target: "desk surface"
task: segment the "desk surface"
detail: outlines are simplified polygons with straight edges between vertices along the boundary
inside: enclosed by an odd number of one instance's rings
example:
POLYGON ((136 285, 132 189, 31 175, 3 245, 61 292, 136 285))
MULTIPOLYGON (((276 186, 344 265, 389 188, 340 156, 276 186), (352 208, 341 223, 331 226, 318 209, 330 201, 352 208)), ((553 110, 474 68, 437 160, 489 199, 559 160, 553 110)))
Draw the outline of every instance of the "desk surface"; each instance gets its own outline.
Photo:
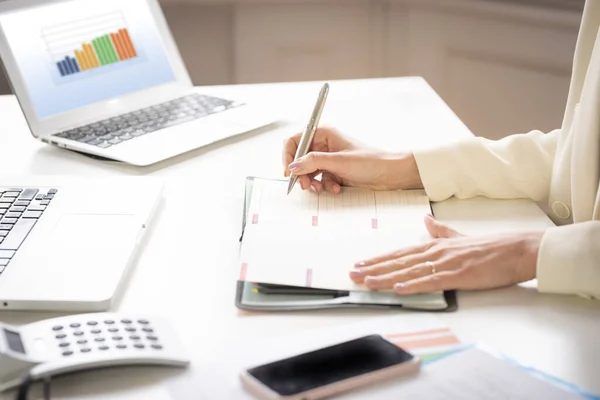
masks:
MULTIPOLYGON (((226 365, 233 356, 226 351, 231 343, 251 345, 268 337, 284 335, 310 329, 395 315, 381 311, 328 311, 312 313, 241 315, 234 306, 236 267, 243 201, 244 178, 248 175, 281 177, 280 155, 282 140, 299 131, 309 114, 321 83, 294 83, 201 88, 204 92, 269 102, 285 118, 280 124, 219 143, 146 168, 137 168, 115 163, 94 161, 84 156, 47 146, 32 139, 15 99, 9 96, 0 97, 0 172, 19 171, 24 174, 100 176, 133 175, 152 175, 166 178, 165 199, 144 244, 126 290, 114 310, 164 315, 174 323, 189 351, 195 369, 226 365)), ((573 296, 539 295, 532 283, 521 286, 479 293, 460 293, 458 313, 435 314, 464 339, 483 341, 518 360, 599 394, 600 382, 597 378, 600 365, 600 303, 573 296)), ((331 94, 323 116, 323 123, 334 125, 366 142, 399 150, 469 138, 471 133, 427 84, 420 78, 404 78, 331 82, 331 94)), ((53 398, 72 398, 77 394, 92 398, 106 398, 107 386, 135 388, 126 398, 144 398, 145 389, 165 373, 134 370, 129 374, 105 372, 85 375, 87 379, 66 379, 53 385, 53 398), (107 385, 106 374, 111 376, 111 384, 107 385)), ((197 387, 196 398, 240 398, 239 388, 232 387, 237 371, 232 369, 221 385, 211 382, 211 393, 202 393, 202 373, 192 377, 197 387), (220 387, 224 391, 218 395, 213 391, 220 387)), ((0 321, 19 324, 54 316, 58 314, 0 312, 0 321)), ((434 212, 450 216, 462 207, 454 201, 434 204, 434 212)))

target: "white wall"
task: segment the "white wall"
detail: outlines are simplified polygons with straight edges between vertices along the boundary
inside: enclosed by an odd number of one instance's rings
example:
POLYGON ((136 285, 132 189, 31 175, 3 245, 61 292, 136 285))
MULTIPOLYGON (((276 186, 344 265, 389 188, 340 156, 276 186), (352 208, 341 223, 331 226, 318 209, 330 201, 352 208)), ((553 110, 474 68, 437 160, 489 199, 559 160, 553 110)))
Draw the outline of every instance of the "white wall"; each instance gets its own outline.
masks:
MULTIPOLYGON (((195 84, 200 85, 308 80, 322 80, 413 75, 423 75, 445 100, 477 135, 498 139, 507 134, 535 129, 551 130, 560 124, 567 93, 572 60, 583 0, 161 0, 168 21, 195 84)), ((0 80, 0 92, 7 91, 6 84, 0 80)))

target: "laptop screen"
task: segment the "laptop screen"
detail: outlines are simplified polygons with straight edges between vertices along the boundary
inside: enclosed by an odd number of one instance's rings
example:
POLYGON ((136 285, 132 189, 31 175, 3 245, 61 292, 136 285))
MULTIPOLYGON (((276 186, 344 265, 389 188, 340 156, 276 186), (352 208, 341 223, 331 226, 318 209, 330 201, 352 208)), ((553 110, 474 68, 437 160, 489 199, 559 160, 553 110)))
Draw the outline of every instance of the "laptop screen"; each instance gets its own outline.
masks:
POLYGON ((22 79, 28 91, 34 109, 40 120, 98 102, 107 100, 140 90, 170 82, 176 79, 149 7, 145 0, 76 0, 28 8, 1 15, 0 24, 16 61, 22 79))

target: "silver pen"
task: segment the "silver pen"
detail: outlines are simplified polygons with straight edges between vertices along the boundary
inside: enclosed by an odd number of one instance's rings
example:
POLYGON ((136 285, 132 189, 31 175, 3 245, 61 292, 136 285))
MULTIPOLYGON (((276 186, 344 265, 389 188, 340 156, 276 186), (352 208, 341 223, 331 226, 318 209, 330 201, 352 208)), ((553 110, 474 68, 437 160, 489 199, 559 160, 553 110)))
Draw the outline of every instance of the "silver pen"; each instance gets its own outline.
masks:
MULTIPOLYGON (((307 154, 312 143, 327 97, 329 90, 329 84, 325 82, 320 92, 309 121, 301 137, 295 156, 294 161, 295 161, 307 154)), ((291 192, 299 176, 293 174, 290 176, 287 194, 291 192)))

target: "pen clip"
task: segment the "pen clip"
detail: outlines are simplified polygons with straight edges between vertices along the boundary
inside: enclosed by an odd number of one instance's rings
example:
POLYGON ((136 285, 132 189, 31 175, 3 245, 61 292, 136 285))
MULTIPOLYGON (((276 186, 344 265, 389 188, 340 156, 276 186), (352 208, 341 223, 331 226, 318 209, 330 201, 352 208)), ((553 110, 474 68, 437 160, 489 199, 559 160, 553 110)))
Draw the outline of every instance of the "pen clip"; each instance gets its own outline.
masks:
POLYGON ((329 84, 325 83, 321 89, 316 103, 313 109, 309 123, 307 126, 308 129, 316 129, 322 114, 328 94, 329 90, 329 84))

